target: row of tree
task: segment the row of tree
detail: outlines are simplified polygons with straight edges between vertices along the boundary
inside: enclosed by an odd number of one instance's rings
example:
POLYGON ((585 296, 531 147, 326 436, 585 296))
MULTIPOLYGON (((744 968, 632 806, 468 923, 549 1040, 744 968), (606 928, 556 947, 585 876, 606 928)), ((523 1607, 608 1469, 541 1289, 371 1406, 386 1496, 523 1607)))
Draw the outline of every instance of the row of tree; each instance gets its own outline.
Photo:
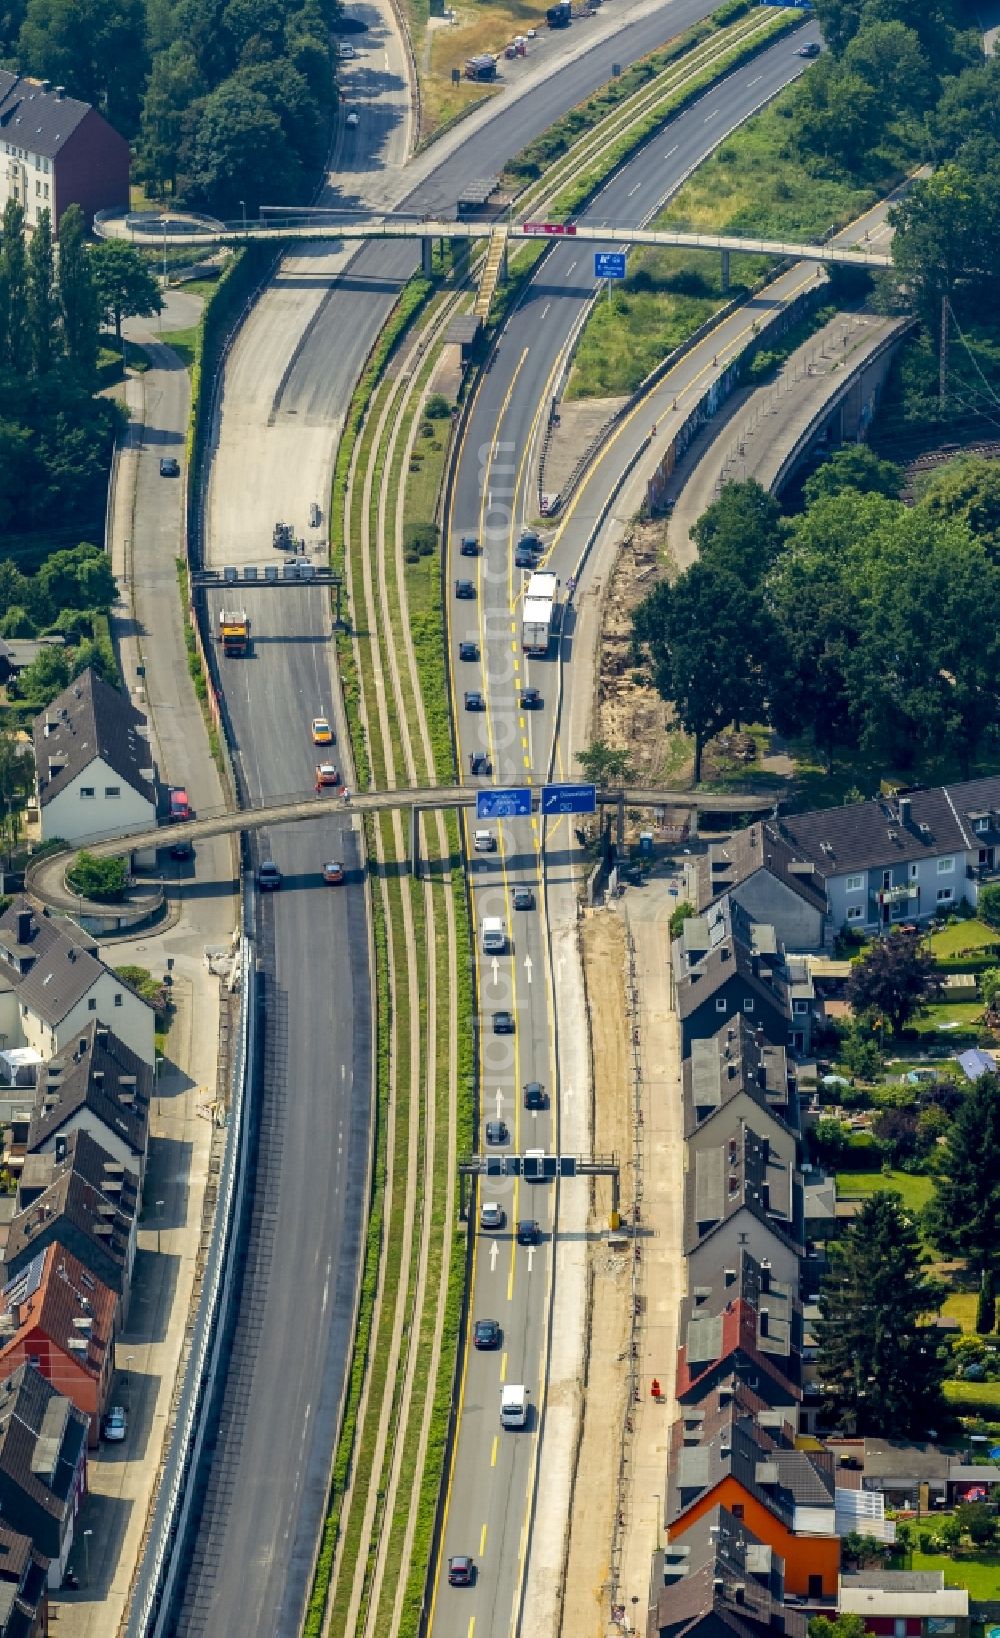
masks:
POLYGON ((1000 718, 1000 626, 983 612, 1000 606, 1000 569, 992 532, 977 533, 973 474, 956 488, 949 473, 910 508, 897 499, 900 472, 860 447, 839 451, 806 483, 804 512, 786 519, 775 501, 754 482, 729 485, 693 528, 699 559, 673 582, 660 584, 634 613, 634 639, 652 682, 694 740, 696 783, 706 742, 731 722, 765 721, 787 735, 809 735, 830 766, 838 746, 860 747, 902 769, 949 754, 967 771, 1000 718))
POLYGON ((224 215, 233 214, 241 199, 252 210, 261 202, 280 203, 301 196, 304 179, 323 162, 335 93, 335 56, 330 30, 341 9, 336 0, 151 0, 10 0, 0 17, 0 57, 17 62, 21 69, 65 85, 70 93, 96 105, 135 146, 139 173, 156 193, 169 189, 192 204, 206 204, 224 215))

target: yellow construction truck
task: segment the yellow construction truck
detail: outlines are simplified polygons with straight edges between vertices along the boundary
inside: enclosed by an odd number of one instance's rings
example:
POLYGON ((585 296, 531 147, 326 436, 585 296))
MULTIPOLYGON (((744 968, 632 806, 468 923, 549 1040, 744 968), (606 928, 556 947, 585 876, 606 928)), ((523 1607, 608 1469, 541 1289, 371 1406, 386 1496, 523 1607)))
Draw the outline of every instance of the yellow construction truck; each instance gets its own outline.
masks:
POLYGON ((244 656, 249 652, 250 638, 250 621, 246 610, 230 610, 222 609, 220 612, 218 637, 224 657, 244 656))

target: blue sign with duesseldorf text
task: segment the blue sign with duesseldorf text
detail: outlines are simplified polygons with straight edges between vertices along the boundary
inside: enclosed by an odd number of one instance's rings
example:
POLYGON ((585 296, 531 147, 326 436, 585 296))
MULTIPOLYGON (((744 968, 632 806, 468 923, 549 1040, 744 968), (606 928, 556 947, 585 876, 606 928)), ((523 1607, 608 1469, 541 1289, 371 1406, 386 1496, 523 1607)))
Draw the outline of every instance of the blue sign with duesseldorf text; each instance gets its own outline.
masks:
POLYGON ((594 252, 594 265, 595 279, 613 279, 622 280, 626 278, 626 252, 594 252))

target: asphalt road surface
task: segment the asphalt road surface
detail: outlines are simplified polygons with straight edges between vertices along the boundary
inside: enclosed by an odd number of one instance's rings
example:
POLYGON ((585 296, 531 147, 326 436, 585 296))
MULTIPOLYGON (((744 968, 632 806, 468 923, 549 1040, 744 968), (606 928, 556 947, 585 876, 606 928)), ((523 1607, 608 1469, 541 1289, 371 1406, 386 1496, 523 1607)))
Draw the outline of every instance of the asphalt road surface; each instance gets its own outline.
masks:
MULTIPOLYGON (((560 244, 545 259, 509 323, 476 399, 460 452, 451 525, 451 646, 463 764, 474 750, 491 756, 496 784, 511 785, 547 777, 558 693, 557 644, 546 659, 529 659, 520 652, 520 598, 525 572, 513 567, 513 546, 524 521, 538 512, 530 482, 536 448, 563 349, 594 290, 592 249, 560 244), (468 576, 475 569, 476 602, 454 599, 454 580, 468 576), (476 534, 484 551, 474 562, 457 554, 461 535, 476 534), (517 708, 520 688, 539 688, 542 707, 528 712, 517 708), (461 640, 479 641, 481 661, 458 660, 461 640), (482 692, 486 711, 464 710, 465 690, 482 692)), ((481 1180, 478 1199, 507 1205, 509 1224, 500 1235, 479 1231, 471 1315, 499 1319, 504 1329, 503 1349, 496 1354, 470 1350, 463 1385, 459 1431, 432 1622, 434 1638, 466 1638, 474 1619, 475 1638, 509 1638, 527 1546, 532 1454, 543 1390, 548 1261, 554 1252, 553 1186, 481 1180), (500 1430, 500 1387, 503 1381, 529 1387, 533 1420, 524 1434, 500 1430), (513 1244, 511 1225, 521 1214, 540 1219, 544 1237, 531 1256, 513 1244), (447 1559, 465 1552, 477 1560, 476 1584, 470 1590, 447 1585, 447 1559)), ((547 942, 539 913, 512 913, 509 890, 528 882, 539 892, 539 821, 520 819, 488 827, 499 836, 499 851, 474 865, 476 914, 503 914, 514 928, 513 953, 499 964, 496 985, 488 957, 481 956, 484 1043, 483 1122, 502 1112, 511 1128, 510 1150, 558 1147, 552 1102, 543 1114, 529 1117, 521 1106, 520 1087, 529 1077, 547 1081, 549 1094, 559 1089, 551 1052, 547 942), (494 1002, 515 1012, 514 1051, 490 1064, 489 1017, 494 1002)), ((680 115, 615 178, 580 220, 628 225, 641 223, 724 136, 804 67, 796 47, 817 33, 813 26, 772 47, 680 115)), ((545 868, 549 894, 569 891, 574 821, 562 819, 546 827, 545 868)), ((564 580, 576 567, 580 530, 568 531, 546 564, 564 580)), ((571 687, 573 612, 569 610, 561 649, 567 689, 571 687)), ((556 767, 552 777, 577 778, 580 770, 556 767)))
MULTIPOLYGON (((260 835, 259 856, 274 859, 285 876, 282 891, 261 897, 265 1024, 261 1127, 247 1256, 243 1265, 237 1322, 217 1437, 176 1631, 180 1635, 217 1631, 272 1638, 297 1635, 328 1491, 329 1467, 342 1385, 350 1355, 355 1281, 363 1240, 371 1078, 371 1031, 367 934, 359 839, 350 815, 331 794, 317 797, 317 821, 260 835), (346 885, 324 886, 320 867, 331 858, 345 863, 346 885)), ((239 590, 252 619, 252 653, 222 661, 226 704, 247 797, 312 786, 316 762, 338 753, 311 744, 310 720, 317 714, 333 719, 332 652, 325 593, 304 588, 269 594, 239 590)), ((213 593, 213 619, 223 596, 213 593)))

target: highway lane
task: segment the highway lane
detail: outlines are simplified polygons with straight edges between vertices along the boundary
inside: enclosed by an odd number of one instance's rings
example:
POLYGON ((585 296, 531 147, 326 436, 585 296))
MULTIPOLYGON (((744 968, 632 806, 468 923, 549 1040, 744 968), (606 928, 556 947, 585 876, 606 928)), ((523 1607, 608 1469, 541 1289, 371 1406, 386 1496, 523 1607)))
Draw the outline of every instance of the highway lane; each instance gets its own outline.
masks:
MULTIPOLYGON (((520 650, 518 601, 523 575, 513 568, 513 546, 522 523, 536 512, 530 481, 540 431, 560 357, 593 291, 592 260, 570 245, 560 245, 546 258, 522 303, 509 320, 492 366, 477 394, 458 461, 451 532, 451 643, 463 761, 479 749, 491 756, 499 785, 545 777, 557 695, 556 645, 545 660, 527 659, 520 650), (476 604, 455 600, 453 579, 468 574, 471 560, 458 556, 457 543, 463 533, 475 533, 485 547, 477 568, 476 604), (530 713, 517 710, 517 690, 530 684, 541 689, 543 708, 530 713), (483 714, 463 710, 465 689, 481 690, 487 706, 483 714), (480 642, 480 662, 460 662, 457 646, 462 639, 480 642)), ((498 1431, 500 1363, 472 1351, 467 1364, 432 1629, 446 1638, 465 1638, 472 1617, 476 1638, 509 1633, 524 1555, 533 1437, 498 1431), (478 1557, 478 1582, 472 1594, 446 1586, 446 1559, 464 1551, 478 1557), (475 1520, 483 1516, 478 1542, 475 1520)), ((716 144, 804 66, 788 39, 771 48, 672 122, 605 190, 583 219, 642 222, 716 144)), ((498 1265, 480 1234, 474 1272, 473 1317, 498 1303, 505 1332, 506 1381, 526 1381, 540 1405, 543 1382, 548 1260, 554 1253, 551 1187, 520 1186, 520 1198, 530 1192, 545 1229, 544 1255, 512 1268, 505 1303, 498 1287, 498 1265)), ((558 1091, 548 1004, 547 942, 538 911, 529 918, 534 936, 531 986, 516 950, 508 973, 519 1028, 537 1052, 544 1038, 552 1089, 558 1091)), ((492 889, 501 871, 506 885, 539 880, 538 821, 503 822, 502 853, 487 879, 492 889)), ((545 862, 551 892, 570 891, 572 841, 569 821, 550 827, 545 862)), ((533 1128, 537 1147, 558 1148, 555 1104, 533 1128)), ((484 1064, 482 1117, 491 1117, 493 1080, 484 1064)), ((563 579, 576 564, 568 549, 551 562, 563 579)), ((480 1185, 480 1199, 497 1197, 492 1179, 480 1185)), ((481 973, 488 982, 489 965, 481 959, 481 973)), ((564 642, 564 661, 571 656, 571 641, 564 642)))
MULTIPOLYGON (((242 1638, 290 1638, 298 1633, 317 1538, 324 1516, 341 1389, 351 1344, 355 1282, 364 1228, 371 1078, 371 1035, 366 918, 359 838, 350 814, 317 798, 317 821, 261 833, 259 856, 275 859, 285 876, 283 889, 260 902, 266 1026, 260 1143, 254 1186, 249 1249, 242 1275, 236 1330, 214 1452, 176 1632, 239 1631, 242 1638), (328 858, 340 858, 349 869, 345 887, 323 886, 319 869, 328 858)), ((253 626, 253 654, 223 661, 227 708, 243 781, 250 800, 279 788, 308 788, 321 755, 311 743, 310 718, 336 715, 326 594, 305 588, 282 594, 279 624, 277 598, 240 589, 253 626)), ((212 593, 212 619, 223 599, 212 593)))

